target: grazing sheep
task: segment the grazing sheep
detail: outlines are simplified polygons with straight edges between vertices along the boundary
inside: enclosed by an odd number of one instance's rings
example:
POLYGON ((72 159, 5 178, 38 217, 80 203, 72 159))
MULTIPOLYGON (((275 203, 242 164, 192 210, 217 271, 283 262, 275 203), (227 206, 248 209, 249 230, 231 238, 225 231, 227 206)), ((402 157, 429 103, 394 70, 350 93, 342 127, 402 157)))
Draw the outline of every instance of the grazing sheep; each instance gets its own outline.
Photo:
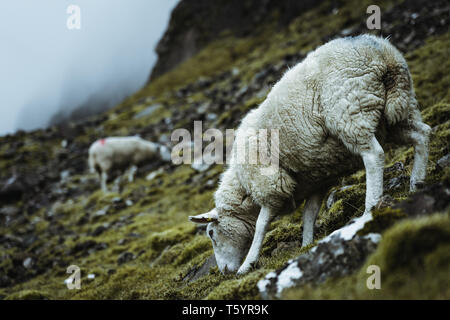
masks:
POLYGON ((272 218, 281 213, 294 211, 306 199, 303 215, 303 247, 313 242, 314 223, 324 195, 330 187, 338 182, 338 178, 364 166, 366 171, 366 192, 364 221, 371 219, 370 210, 376 205, 383 193, 384 152, 379 141, 391 141, 399 143, 411 143, 416 150, 410 181, 410 190, 414 191, 424 181, 428 156, 428 138, 431 128, 422 122, 407 64, 400 52, 384 39, 368 35, 333 40, 312 52, 300 63, 288 71, 273 88, 263 103, 245 117, 237 131, 231 161, 215 194, 215 208, 207 213, 189 217, 191 221, 198 223, 208 223, 207 233, 211 239, 219 269, 223 272, 227 270, 244 274, 257 262, 266 230, 272 218), (259 136, 254 134, 260 129, 277 129, 279 133, 279 167, 273 175, 261 174, 261 164, 237 163, 235 155, 245 151, 236 141, 240 138, 247 142, 257 140, 259 136))
POLYGON ((136 165, 148 160, 157 159, 161 159, 165 161, 171 161, 167 158, 170 154, 167 147, 151 142, 147 141, 136 136, 129 137, 111 137, 98 140, 92 144, 89 150, 89 168, 93 174, 96 170, 100 177, 102 191, 107 192, 107 185, 108 173, 111 169, 116 168, 131 167, 128 179, 130 183, 133 179, 133 176, 137 169, 136 165))

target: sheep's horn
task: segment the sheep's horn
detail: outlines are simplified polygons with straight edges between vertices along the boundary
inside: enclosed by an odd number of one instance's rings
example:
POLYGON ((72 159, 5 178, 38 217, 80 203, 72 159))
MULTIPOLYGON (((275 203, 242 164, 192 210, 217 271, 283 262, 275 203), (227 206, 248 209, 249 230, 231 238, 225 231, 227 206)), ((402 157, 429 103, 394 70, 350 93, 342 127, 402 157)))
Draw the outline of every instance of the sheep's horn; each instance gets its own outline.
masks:
POLYGON ((218 220, 218 215, 215 209, 212 210, 206 213, 201 214, 194 216, 189 216, 189 220, 192 222, 197 223, 206 223, 213 222, 218 220))

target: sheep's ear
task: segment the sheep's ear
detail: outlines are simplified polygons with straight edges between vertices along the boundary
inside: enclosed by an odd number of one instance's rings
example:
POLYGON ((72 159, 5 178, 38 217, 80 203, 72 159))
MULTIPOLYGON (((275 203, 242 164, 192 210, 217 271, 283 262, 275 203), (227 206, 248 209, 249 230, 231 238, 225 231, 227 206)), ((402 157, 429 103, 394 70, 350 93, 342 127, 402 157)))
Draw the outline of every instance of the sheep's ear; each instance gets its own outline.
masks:
POLYGON ((192 222, 197 223, 206 223, 213 222, 218 220, 218 215, 216 209, 214 209, 206 213, 201 214, 194 216, 189 216, 189 220, 192 222))

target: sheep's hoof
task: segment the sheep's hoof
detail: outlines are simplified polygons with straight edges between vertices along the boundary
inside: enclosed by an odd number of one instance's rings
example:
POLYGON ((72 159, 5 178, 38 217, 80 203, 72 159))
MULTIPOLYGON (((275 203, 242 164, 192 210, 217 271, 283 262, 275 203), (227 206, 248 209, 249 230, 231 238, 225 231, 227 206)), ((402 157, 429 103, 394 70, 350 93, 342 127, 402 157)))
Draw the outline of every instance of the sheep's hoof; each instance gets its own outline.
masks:
POLYGON ((238 269, 237 274, 238 276, 246 274, 250 271, 251 267, 250 265, 243 265, 238 269))
POLYGON ((237 272, 237 275, 242 275, 246 274, 253 269, 255 269, 257 266, 257 262, 252 262, 254 263, 244 264, 242 265, 237 272))

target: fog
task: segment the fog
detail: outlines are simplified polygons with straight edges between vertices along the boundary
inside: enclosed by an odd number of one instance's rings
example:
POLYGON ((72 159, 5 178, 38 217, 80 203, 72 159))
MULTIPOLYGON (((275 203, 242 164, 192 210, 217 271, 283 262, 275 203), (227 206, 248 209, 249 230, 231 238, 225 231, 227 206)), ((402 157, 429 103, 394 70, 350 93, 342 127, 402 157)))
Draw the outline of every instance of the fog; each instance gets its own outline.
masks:
POLYGON ((0 2, 0 135, 14 132, 19 129, 29 130, 48 126, 50 121, 55 114, 68 115, 79 106, 94 108, 106 108, 114 105, 143 86, 157 57, 153 50, 166 28, 170 17, 170 13, 178 0, 22 0, 0 2), (66 22, 71 16, 66 9, 73 4, 80 8, 80 29, 69 29, 66 22))

